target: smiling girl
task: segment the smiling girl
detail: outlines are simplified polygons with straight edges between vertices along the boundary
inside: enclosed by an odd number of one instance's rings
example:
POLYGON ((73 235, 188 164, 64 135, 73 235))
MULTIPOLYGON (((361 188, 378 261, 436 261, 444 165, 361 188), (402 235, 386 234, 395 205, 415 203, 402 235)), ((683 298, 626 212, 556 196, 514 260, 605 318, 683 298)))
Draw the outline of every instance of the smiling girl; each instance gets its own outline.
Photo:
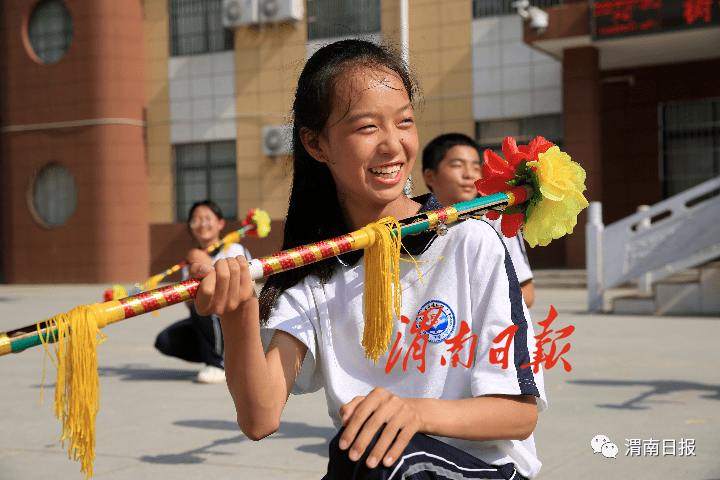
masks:
MULTIPOLYGON (((331 443, 327 479, 378 478, 532 478, 540 471, 532 436, 539 410, 546 406, 541 373, 519 367, 530 362, 533 332, 514 272, 497 233, 483 221, 467 220, 438 237, 433 231, 402 239, 405 249, 419 264, 401 264, 400 278, 403 288, 402 316, 393 320, 393 348, 376 364, 366 358, 361 342, 364 328, 364 264, 360 250, 269 277, 258 300, 255 296, 247 262, 242 257, 220 260, 213 266, 192 264, 191 275, 203 278, 195 301, 199 312, 220 314, 226 341, 225 363, 229 388, 237 410, 239 426, 248 437, 257 441, 277 430, 288 395, 325 389, 329 412, 339 432, 331 443), (493 339, 512 325, 518 328, 503 366, 491 362, 493 339), (275 332, 266 354, 260 339, 260 322, 275 332), (423 333, 417 327, 430 319, 431 328, 423 333)), ((419 151, 413 104, 418 88, 396 51, 364 41, 346 40, 323 47, 309 59, 299 79, 294 105, 294 176, 283 242, 283 250, 340 235, 387 216, 402 218, 441 207, 432 194, 410 200, 402 192, 419 151)))
MULTIPOLYGON (((199 315, 192 300, 186 303, 190 311, 190 317, 170 325, 157 336, 155 346, 161 353, 191 362, 204 363, 205 365, 198 373, 196 379, 197 383, 212 384, 225 382, 225 377, 223 356, 224 352, 223 337, 219 318, 215 315, 199 315)), ((250 253, 239 243, 232 243, 227 250, 221 248, 214 251, 211 255, 203 251, 219 242, 221 233, 226 224, 219 205, 210 200, 204 200, 193 204, 189 212, 188 229, 197 246, 189 251, 186 258, 188 262, 210 264, 221 258, 242 256, 251 261, 250 253)), ((182 280, 189 278, 188 267, 182 267, 182 280)))

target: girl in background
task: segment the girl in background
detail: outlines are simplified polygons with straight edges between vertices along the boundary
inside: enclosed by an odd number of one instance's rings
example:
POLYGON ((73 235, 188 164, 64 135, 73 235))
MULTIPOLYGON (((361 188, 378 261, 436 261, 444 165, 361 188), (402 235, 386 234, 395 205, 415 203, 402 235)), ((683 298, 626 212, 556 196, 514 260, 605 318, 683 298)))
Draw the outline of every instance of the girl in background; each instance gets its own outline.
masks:
MULTIPOLYGON (((220 321, 217 315, 199 315, 195 307, 194 302, 191 300, 186 303, 190 311, 190 317, 171 325, 160 333, 156 340, 155 347, 165 355, 172 356, 191 362, 205 363, 195 379, 200 383, 221 383, 225 381, 224 360, 224 345, 220 321)), ((198 246, 189 251, 186 258, 191 263, 211 264, 222 258, 242 256, 251 261, 250 253, 241 245, 236 243, 231 245, 227 252, 222 247, 208 255, 204 250, 220 241, 220 234, 226 224, 220 207, 210 199, 194 203, 189 212, 188 230, 198 246)), ((182 268, 182 280, 189 279, 188 266, 182 268)))

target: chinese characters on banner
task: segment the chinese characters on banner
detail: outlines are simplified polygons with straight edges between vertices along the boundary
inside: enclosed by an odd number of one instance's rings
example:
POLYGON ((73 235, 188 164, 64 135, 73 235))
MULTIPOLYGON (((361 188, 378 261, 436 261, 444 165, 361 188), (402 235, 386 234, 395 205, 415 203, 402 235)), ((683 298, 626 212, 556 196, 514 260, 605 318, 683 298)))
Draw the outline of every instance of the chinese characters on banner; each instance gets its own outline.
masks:
MULTIPOLYGON (((549 316, 544 320, 537 323, 544 328, 540 335, 533 337, 537 340, 534 355, 534 360, 528 364, 520 366, 522 368, 533 367, 533 372, 538 373, 540 365, 544 364, 546 369, 551 369, 560 359, 563 363, 565 371, 570 372, 573 367, 561 356, 569 351, 571 347, 570 343, 565 344, 559 354, 555 355, 557 351, 556 341, 571 335, 575 327, 571 325, 556 331, 557 337, 553 339, 547 338, 554 331, 549 328, 554 319, 557 317, 557 313, 553 306, 551 306, 549 316), (551 341, 549 353, 545 353, 544 346, 551 341)), ((514 325, 507 328, 496 337, 492 342, 499 343, 506 339, 503 347, 490 349, 490 363, 495 364, 500 364, 503 369, 508 368, 509 351, 513 338, 518 327, 514 325)))
MULTIPOLYGON (((520 368, 532 367, 535 374, 543 364, 547 370, 552 368, 558 360, 562 360, 565 371, 570 372, 573 366, 561 356, 570 351, 571 343, 565 343, 558 354, 557 341, 570 336, 575 328, 571 325, 556 331, 550 329, 551 324, 557 316, 556 310, 551 306, 549 315, 546 319, 537 323, 544 328, 540 335, 535 336, 536 342, 532 361, 520 368), (549 338, 553 331, 557 335, 553 338, 549 338), (548 347, 550 352, 545 353, 548 347)), ((419 317, 418 322, 412 322, 409 333, 414 336, 412 341, 405 354, 402 364, 402 369, 406 372, 409 357, 420 364, 415 367, 423 374, 426 368, 425 355, 430 330, 438 322, 439 310, 430 309, 419 317)), ((466 321, 461 321, 458 334, 442 341, 449 347, 445 349, 450 355, 449 363, 454 367, 461 365, 470 369, 473 363, 477 339, 477 335, 473 334, 466 321), (460 359, 460 352, 464 349, 468 349, 467 360, 464 364, 460 359)), ((490 349, 489 358, 491 364, 498 364, 504 369, 508 369, 509 353, 513 338, 518 328, 516 325, 511 325, 499 334, 492 342, 496 344, 504 342, 504 346, 490 349)), ((385 373, 389 375, 402 354, 403 347, 398 347, 403 334, 398 331, 385 367, 385 373)), ((403 315, 400 321, 406 325, 411 323, 410 319, 403 315)), ((443 354, 440 360, 441 365, 445 366, 448 362, 443 354)))
MULTIPOLYGON (((459 364, 471 368, 474 357, 477 335, 467 335, 472 332, 466 322, 462 321, 460 327, 460 332, 454 337, 443 341, 451 347, 446 350, 451 354, 451 360, 452 366, 455 367, 459 364), (462 363, 459 357, 459 353, 469 341, 469 357, 466 363, 462 363)), ((415 322, 411 326, 410 333, 414 335, 413 341, 407 351, 402 365, 403 371, 406 371, 408 359, 411 353, 413 360, 420 361, 420 365, 416 367, 421 373, 425 373, 425 350, 428 342, 427 333, 433 325, 436 320, 430 315, 426 315, 418 326, 415 322)), ((402 347, 396 352, 399 341, 402 337, 402 333, 398 332, 396 339, 391 349, 385 369, 385 374, 390 373, 402 352, 402 347)), ((409 318, 403 315, 400 320, 404 324, 410 324, 409 318)), ((443 355, 441 358, 441 365, 445 365, 447 361, 443 355)))

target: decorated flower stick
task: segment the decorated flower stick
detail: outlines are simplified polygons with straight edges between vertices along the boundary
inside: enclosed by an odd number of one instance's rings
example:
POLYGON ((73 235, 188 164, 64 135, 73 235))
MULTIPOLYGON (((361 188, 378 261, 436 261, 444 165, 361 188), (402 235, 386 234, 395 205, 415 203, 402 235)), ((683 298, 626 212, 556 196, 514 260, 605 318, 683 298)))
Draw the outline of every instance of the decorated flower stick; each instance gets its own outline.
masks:
POLYGON ((475 183, 480 195, 486 195, 505 190, 507 186, 524 185, 532 185, 534 192, 526 201, 510 206, 501 212, 490 212, 486 215, 493 220, 497 219, 502 212, 501 229, 506 237, 510 238, 516 235, 520 227, 524 224, 523 236, 531 247, 538 245, 545 246, 551 241, 573 231, 579 212, 589 205, 583 194, 586 188, 584 184, 586 175, 581 166, 570 159, 569 155, 539 135, 527 145, 518 146, 514 138, 506 136, 502 145, 504 160, 488 148, 484 154, 485 161, 482 166, 482 178, 475 183))
MULTIPOLYGON (((504 213, 502 224, 503 233, 509 237, 516 235, 519 227, 525 222, 524 234, 530 245, 547 245, 551 240, 572 232, 578 213, 588 205, 583 195, 585 171, 567 155, 542 137, 538 137, 527 146, 517 146, 514 139, 508 136, 503 143, 503 151, 509 161, 504 160, 488 149, 485 153, 486 162, 483 166, 483 178, 475 184, 485 196, 397 221, 398 228, 390 230, 391 237, 417 234, 427 230, 437 230, 441 233, 445 226, 470 217, 479 217, 487 213, 488 217, 499 218, 498 212, 504 213)), ((255 279, 302 266, 350 251, 369 248, 375 242, 375 230, 369 226, 357 231, 328 240, 298 247, 250 261, 250 275, 255 279)), ((192 280, 91 306, 99 317, 98 324, 102 326, 165 307, 194 297, 198 282, 192 280)), ((47 328, 41 321, 38 328, 32 325, 0 334, 0 355, 17 352, 42 343, 41 339, 49 337, 47 328)), ((258 236, 270 230, 262 230, 258 223, 258 236)))
MULTIPOLYGON (((375 242, 375 232, 368 226, 360 230, 324 241, 298 247, 249 261, 251 278, 255 279, 306 265, 351 251, 369 248, 375 242)), ((524 201, 532 195, 532 187, 527 185, 512 188, 506 192, 501 192, 410 217, 397 222, 402 236, 417 234, 429 230, 440 230, 457 221, 472 217, 479 217, 492 210, 501 210, 524 201)), ((176 304, 194 297, 199 284, 198 280, 190 279, 176 284, 140 293, 120 299, 107 301, 102 304, 94 304, 90 307, 96 316, 99 329, 109 324, 176 304)), ((55 338, 58 329, 44 321, 0 334, 0 356, 11 353, 16 353, 30 347, 40 345, 44 339, 55 338)), ((392 234, 397 236, 397 231, 393 229, 392 234)))
MULTIPOLYGON (((365 249, 366 320, 363 341, 367 357, 376 362, 386 350, 392 330, 393 312, 399 317, 400 289, 398 278, 401 236, 415 234, 432 229, 443 235, 448 225, 465 218, 481 216, 494 210, 505 213, 502 231, 507 236, 514 236, 524 221, 529 243, 545 245, 552 239, 571 232, 576 222, 576 215, 588 205, 583 195, 585 173, 578 165, 551 143, 539 137, 527 146, 518 147, 513 139, 507 138, 502 145, 507 161, 489 151, 485 152, 486 164, 483 168, 483 179, 477 183, 478 189, 485 196, 399 221, 389 218, 369 225, 357 231, 328 240, 298 247, 250 261, 250 272, 253 279, 299 267, 353 250, 365 249)), ((196 297, 199 280, 191 280, 101 304, 77 307, 66 315, 62 314, 37 324, 0 334, 0 355, 17 352, 32 346, 55 341, 58 371, 55 405, 56 416, 63 419, 63 439, 69 439, 69 451, 81 460, 83 473, 91 477, 94 454, 94 421, 99 403, 97 389, 90 388, 99 384, 96 366, 96 346, 105 339, 97 340, 99 327, 196 297), (76 348, 70 340, 70 333, 84 340, 76 348)))
MULTIPOLYGON (((246 235, 262 238, 266 237, 270 231, 270 219, 267 213, 262 210, 251 209, 246 217, 242 222, 243 227, 236 231, 230 233, 213 245, 204 250, 205 253, 209 254, 222 247, 226 250, 234 243, 239 243, 242 238, 246 235)), ((116 285, 106 291, 104 295, 104 301, 124 298, 142 291, 155 289, 160 281, 161 281, 167 276, 178 271, 189 263, 187 260, 174 266, 159 274, 152 276, 143 283, 128 293, 122 285, 116 285)))

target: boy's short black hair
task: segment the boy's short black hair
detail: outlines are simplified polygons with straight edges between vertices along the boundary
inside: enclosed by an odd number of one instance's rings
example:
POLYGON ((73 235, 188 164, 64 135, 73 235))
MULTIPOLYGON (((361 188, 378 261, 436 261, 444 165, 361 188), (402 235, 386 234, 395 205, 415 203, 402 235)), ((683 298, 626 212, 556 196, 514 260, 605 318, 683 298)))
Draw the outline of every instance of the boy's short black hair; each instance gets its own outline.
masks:
POLYGON ((423 149, 422 160, 422 170, 431 169, 437 172, 437 168, 449 149, 458 145, 468 146, 474 148, 478 153, 482 161, 483 157, 477 144, 474 140, 465 134, 457 133, 449 133, 438 136, 434 139, 423 149))

